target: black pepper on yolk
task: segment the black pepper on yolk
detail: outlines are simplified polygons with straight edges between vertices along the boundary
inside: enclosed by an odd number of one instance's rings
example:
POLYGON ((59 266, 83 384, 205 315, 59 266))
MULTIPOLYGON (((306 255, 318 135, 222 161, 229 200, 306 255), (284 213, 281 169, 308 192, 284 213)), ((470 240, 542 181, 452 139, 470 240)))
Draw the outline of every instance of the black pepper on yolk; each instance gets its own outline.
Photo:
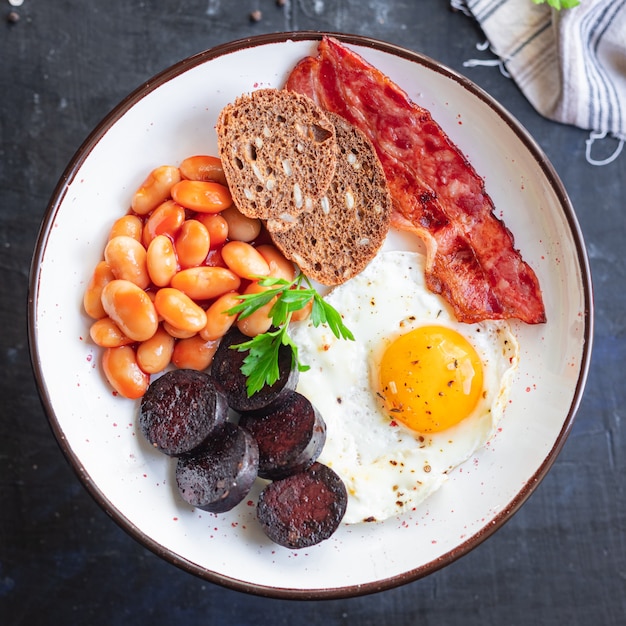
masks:
POLYGON ((457 331, 443 326, 431 325, 417 328, 397 338, 387 348, 382 357, 379 369, 379 393, 384 400, 386 410, 393 419, 418 432, 429 433, 442 431, 457 424, 470 415, 476 406, 483 392, 483 372, 481 360, 473 346, 457 331))

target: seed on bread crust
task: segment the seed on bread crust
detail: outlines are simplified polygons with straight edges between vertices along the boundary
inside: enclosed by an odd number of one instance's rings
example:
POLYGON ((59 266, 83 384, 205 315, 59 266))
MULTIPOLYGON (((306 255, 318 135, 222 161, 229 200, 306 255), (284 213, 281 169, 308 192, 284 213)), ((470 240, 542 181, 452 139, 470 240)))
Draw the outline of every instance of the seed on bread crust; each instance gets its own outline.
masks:
POLYGON ((336 154, 336 138, 334 126, 321 108, 306 96, 289 91, 267 88, 242 95, 223 109, 220 113, 216 127, 219 153, 232 196, 237 207, 245 216, 263 219, 282 217, 288 219, 298 215, 326 192, 335 170, 336 154))
POLYGON ((336 127, 337 145, 337 163, 334 177, 325 195, 313 205, 312 210, 303 212, 295 219, 276 218, 268 220, 267 229, 274 243, 286 257, 295 262, 306 275, 325 285, 341 284, 361 272, 379 250, 390 228, 391 200, 382 166, 370 141, 361 131, 342 118, 332 113, 326 113, 336 127))

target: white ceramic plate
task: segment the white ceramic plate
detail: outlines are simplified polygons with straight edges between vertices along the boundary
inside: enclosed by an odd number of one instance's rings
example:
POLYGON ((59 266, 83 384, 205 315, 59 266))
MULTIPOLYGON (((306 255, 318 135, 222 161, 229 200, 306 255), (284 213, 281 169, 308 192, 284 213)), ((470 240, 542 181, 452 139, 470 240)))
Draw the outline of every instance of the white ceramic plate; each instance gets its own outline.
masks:
POLYGON ((471 82, 430 59, 389 44, 352 36, 337 36, 402 86, 413 100, 428 109, 486 179, 486 187, 526 259, 537 272, 544 292, 548 323, 540 326, 515 325, 521 346, 521 363, 513 385, 510 405, 494 440, 451 474, 445 486, 413 513, 383 523, 342 527, 329 540, 298 553, 273 544, 263 536, 255 520, 254 495, 230 513, 217 516, 188 508, 176 494, 173 461, 150 448, 136 428, 136 403, 113 396, 100 371, 98 350, 88 339, 89 320, 81 309, 83 291, 101 254, 111 222, 126 211, 132 194, 152 168, 197 153, 216 153, 215 122, 221 108, 242 93, 259 87, 280 86, 297 60, 316 51, 319 32, 265 35, 221 46, 181 62, 139 88, 104 119, 73 158, 56 189, 44 219, 33 262, 30 288, 29 327, 33 365, 43 401, 58 441, 90 493, 121 526, 151 550, 188 571, 228 587, 268 596, 310 598, 351 596, 386 589, 426 575, 468 552, 506 521, 528 497, 552 465, 570 429, 584 386, 590 357, 592 328, 592 295, 586 253, 574 212, 560 181, 541 150, 511 115, 471 82))

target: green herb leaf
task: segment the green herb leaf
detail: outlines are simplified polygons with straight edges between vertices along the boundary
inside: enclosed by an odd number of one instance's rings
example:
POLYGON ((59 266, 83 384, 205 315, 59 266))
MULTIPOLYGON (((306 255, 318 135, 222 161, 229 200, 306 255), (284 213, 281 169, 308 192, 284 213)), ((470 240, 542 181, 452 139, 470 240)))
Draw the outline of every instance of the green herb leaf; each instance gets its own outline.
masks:
POLYGON ((531 0, 536 4, 542 4, 546 3, 550 6, 557 10, 574 8, 580 4, 580 0, 531 0))
POLYGON ((340 314, 322 298, 303 274, 299 274, 292 282, 280 278, 262 277, 257 278, 259 284, 269 289, 258 293, 239 295, 241 302, 225 312, 229 314, 238 314, 241 320, 275 299, 269 313, 274 329, 241 343, 230 347, 239 351, 248 351, 241 369, 246 378, 247 393, 250 397, 265 386, 274 384, 280 376, 278 361, 279 350, 282 345, 290 347, 292 354, 292 365, 303 371, 309 370, 309 366, 300 362, 297 347, 287 332, 292 314, 301 309, 313 300, 311 321, 315 327, 325 323, 337 338, 355 340, 352 334, 344 324, 340 314), (301 285, 305 280, 309 288, 301 285))
POLYGON ((354 340, 354 336, 344 324, 340 314, 320 296, 317 293, 314 299, 314 310, 317 304, 318 311, 317 315, 320 319, 324 319, 322 323, 326 323, 337 338, 349 340, 354 340))
POLYGON ((232 315, 238 313, 240 319, 244 319, 256 311, 270 302, 275 297, 281 293, 283 289, 282 286, 262 292, 249 294, 243 294, 237 297, 241 300, 241 303, 236 305, 224 312, 227 314, 232 315))
POLYGON ((263 388, 266 384, 270 386, 279 379, 278 354, 282 341, 280 335, 282 331, 280 329, 273 332, 267 332, 256 336, 248 341, 231 347, 241 351, 248 350, 248 354, 244 359, 241 371, 247 378, 246 382, 247 392, 249 397, 263 388))

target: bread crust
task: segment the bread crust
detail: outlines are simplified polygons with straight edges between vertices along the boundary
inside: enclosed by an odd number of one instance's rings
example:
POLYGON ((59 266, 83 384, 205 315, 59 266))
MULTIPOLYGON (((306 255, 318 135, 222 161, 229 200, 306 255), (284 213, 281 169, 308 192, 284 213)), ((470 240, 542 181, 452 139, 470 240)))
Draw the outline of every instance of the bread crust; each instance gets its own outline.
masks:
POLYGON ((228 184, 236 206, 246 216, 265 220, 273 218, 287 220, 295 218, 326 192, 334 173, 336 160, 336 136, 334 126, 322 109, 307 96, 280 89, 269 88, 257 90, 239 97, 220 112, 216 127, 219 153, 228 184))
POLYGON ((325 196, 314 204, 312 210, 301 213, 296 221, 273 219, 267 221, 267 229, 274 243, 286 257, 294 261, 306 275, 322 284, 331 286, 341 284, 361 272, 376 254, 382 245, 389 229, 392 203, 384 172, 373 145, 363 132, 336 114, 326 113, 336 127, 337 143, 337 161, 335 174, 325 196))

